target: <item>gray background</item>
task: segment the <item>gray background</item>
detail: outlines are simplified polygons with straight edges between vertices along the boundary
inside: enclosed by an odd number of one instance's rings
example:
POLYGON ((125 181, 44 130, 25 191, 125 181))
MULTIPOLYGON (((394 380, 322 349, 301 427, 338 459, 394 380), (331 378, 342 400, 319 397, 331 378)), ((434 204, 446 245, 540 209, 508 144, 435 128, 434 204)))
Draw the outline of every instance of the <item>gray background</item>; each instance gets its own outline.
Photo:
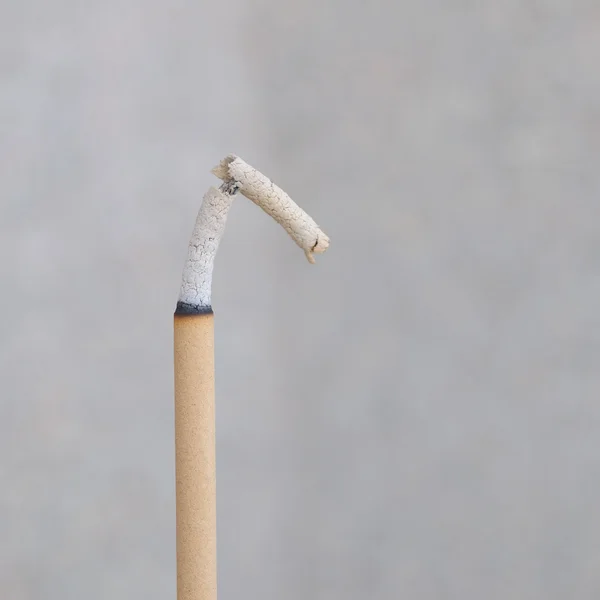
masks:
POLYGON ((4 600, 175 599, 172 371, 172 315, 187 245, 201 196, 215 180, 208 171, 223 155, 234 151, 275 179, 319 222, 332 239, 330 251, 311 267, 283 230, 243 198, 236 201, 217 263, 213 297, 217 321, 219 540, 220 597, 254 599, 595 599, 600 597, 600 178, 597 172, 600 147, 600 6, 592 0, 502 1, 390 0, 386 2, 231 0, 227 3, 144 0, 0 0, 0 304, 0 597, 4 600))

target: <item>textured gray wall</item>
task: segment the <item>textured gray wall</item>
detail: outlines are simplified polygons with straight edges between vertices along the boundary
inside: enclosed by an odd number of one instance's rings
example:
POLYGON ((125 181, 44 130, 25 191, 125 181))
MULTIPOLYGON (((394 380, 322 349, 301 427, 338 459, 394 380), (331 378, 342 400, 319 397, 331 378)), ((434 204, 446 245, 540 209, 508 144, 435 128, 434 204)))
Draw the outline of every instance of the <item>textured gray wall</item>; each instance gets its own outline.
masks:
POLYGON ((600 9, 597 2, 390 0, 383 2, 236 0, 219 4, 180 0, 0 1, 0 241, 2 286, 0 320, 0 598, 8 600, 175 599, 171 320, 189 235, 203 190, 214 181, 207 171, 222 155, 234 151, 276 179, 327 230, 333 245, 313 268, 279 228, 245 199, 237 200, 218 259, 214 296, 217 318, 220 597, 252 599, 597 599, 600 595, 600 221, 600 70, 600 9))

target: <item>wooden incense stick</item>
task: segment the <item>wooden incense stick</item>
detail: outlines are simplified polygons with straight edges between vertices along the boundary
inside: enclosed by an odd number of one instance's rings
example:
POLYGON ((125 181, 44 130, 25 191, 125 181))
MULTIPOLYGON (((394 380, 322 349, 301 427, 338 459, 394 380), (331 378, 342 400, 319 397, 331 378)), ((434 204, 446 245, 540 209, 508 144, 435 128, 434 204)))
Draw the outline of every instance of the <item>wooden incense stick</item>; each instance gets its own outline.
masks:
POLYGON ((213 171, 223 182, 219 189, 211 187, 204 196, 189 245, 174 322, 176 493, 177 596, 178 600, 217 600, 216 539, 215 407, 214 402, 214 330, 211 291, 214 260, 225 226, 228 211, 238 190, 261 207, 286 229, 295 242, 304 250, 309 261, 314 264, 314 253, 325 252, 330 240, 309 216, 293 202, 289 196, 258 171, 237 157, 232 155, 225 158, 213 171))

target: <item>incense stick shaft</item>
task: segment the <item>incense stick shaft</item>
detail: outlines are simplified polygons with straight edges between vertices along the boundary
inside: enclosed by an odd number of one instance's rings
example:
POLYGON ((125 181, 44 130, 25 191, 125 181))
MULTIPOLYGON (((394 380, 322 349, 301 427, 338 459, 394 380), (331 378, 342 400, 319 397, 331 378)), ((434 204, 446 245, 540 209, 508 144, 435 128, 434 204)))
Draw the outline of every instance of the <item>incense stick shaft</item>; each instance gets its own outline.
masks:
POLYGON ((177 594, 177 600, 216 600, 216 504, 215 449, 214 376, 214 348, 213 315, 199 315, 175 316, 174 324, 176 481, 177 594))

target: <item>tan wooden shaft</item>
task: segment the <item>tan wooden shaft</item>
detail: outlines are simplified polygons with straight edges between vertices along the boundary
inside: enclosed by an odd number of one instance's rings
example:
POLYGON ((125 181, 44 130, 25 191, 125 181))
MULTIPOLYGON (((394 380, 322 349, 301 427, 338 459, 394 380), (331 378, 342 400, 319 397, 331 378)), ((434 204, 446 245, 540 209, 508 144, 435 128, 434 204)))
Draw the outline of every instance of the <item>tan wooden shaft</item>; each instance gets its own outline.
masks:
POLYGON ((177 600, 217 600, 216 539, 215 415, 214 400, 214 338, 213 315, 176 315, 174 321, 176 487, 177 600))

